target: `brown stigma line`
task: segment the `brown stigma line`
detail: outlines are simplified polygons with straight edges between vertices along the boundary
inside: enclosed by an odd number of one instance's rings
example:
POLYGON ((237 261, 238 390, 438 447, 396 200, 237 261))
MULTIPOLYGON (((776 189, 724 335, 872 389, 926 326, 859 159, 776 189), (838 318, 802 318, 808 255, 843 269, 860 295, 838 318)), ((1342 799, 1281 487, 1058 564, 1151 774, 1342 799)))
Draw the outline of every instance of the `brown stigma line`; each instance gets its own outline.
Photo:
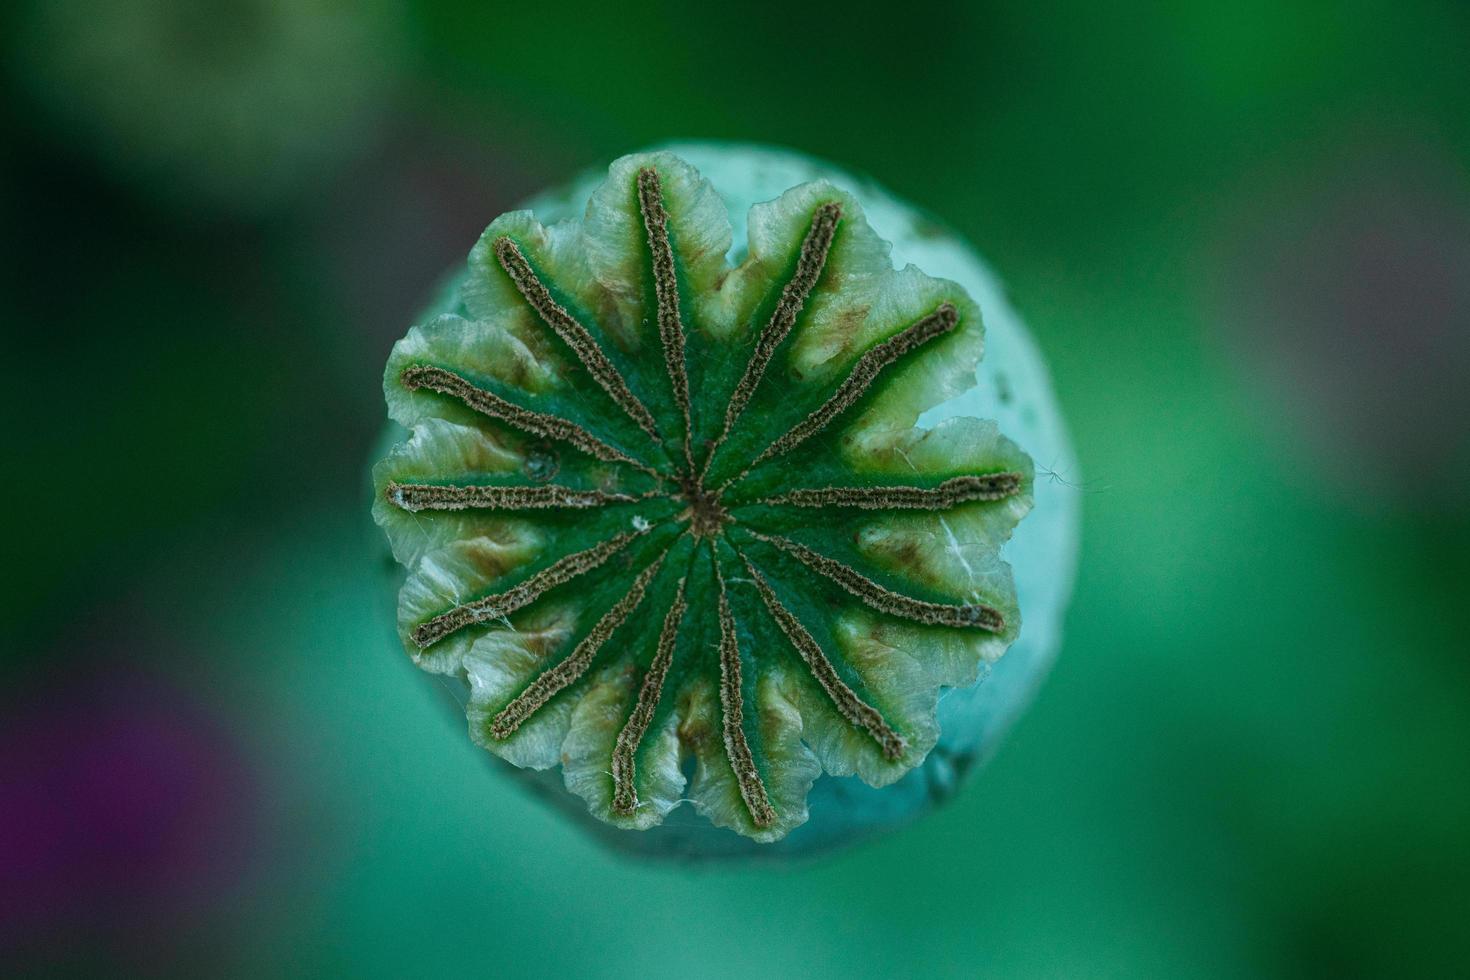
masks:
POLYGON ((603 389, 656 444, 661 441, 652 415, 633 393, 587 329, 553 298, 548 288, 537 276, 517 244, 506 235, 494 240, 493 249, 499 262, 521 295, 540 317, 574 353, 582 364, 603 389))
POLYGON ((743 375, 728 403, 723 431, 712 447, 705 463, 706 473, 718 446, 727 437, 758 386, 775 351, 789 333, 824 270, 841 214, 841 205, 830 201, 816 209, 809 229, 802 243, 794 273, 783 289, 774 311, 763 329, 743 375))
POLYGON ((1015 495, 1023 485, 1023 475, 1014 471, 995 474, 959 476, 946 480, 934 488, 897 486, 859 487, 834 487, 794 490, 758 501, 765 505, 789 505, 808 508, 849 507, 872 510, 891 509, 945 510, 966 502, 999 500, 1015 495))
POLYGON ((719 588, 719 620, 721 633, 719 651, 721 682, 720 688, 723 740, 739 791, 754 824, 758 827, 770 826, 776 818, 743 730, 742 670, 734 621, 729 605, 725 580, 716 565, 719 588))
POLYGON ((470 509, 496 509, 517 510, 555 508, 592 508, 617 503, 635 502, 641 498, 632 495, 591 490, 585 491, 554 485, 524 486, 498 486, 486 485, 456 486, 409 484, 391 482, 386 486, 385 495, 389 502, 406 511, 456 511, 470 509))
POLYGON ((603 442, 576 424, 560 417, 523 408, 470 382, 453 371, 429 365, 412 365, 401 373, 401 382, 409 390, 426 389, 455 398, 477 413, 505 422, 522 431, 543 438, 559 439, 602 461, 628 464, 661 480, 664 476, 648 465, 603 442))
POLYGON ((635 755, 651 723, 661 697, 663 685, 672 662, 680 624, 686 609, 684 579, 680 579, 672 605, 664 620, 655 655, 643 679, 633 711, 617 737, 611 761, 611 774, 615 785, 611 805, 614 812, 627 816, 635 813, 638 803, 635 782, 635 755))
POLYGON ((675 402, 682 416, 685 431, 684 452, 688 472, 693 472, 691 406, 691 400, 685 355, 685 336, 681 317, 676 268, 668 230, 668 214, 662 198, 660 177, 654 169, 645 167, 639 171, 637 182, 639 206, 652 259, 652 271, 656 294, 658 327, 675 402))
POLYGON ((768 458, 788 451, 821 430, 858 400, 886 367, 931 340, 953 330, 959 323, 957 309, 947 301, 931 313, 863 354, 834 394, 804 420, 774 442, 748 465, 747 471, 768 458))
POLYGON ((648 586, 663 563, 666 552, 657 557, 636 579, 629 590, 598 621, 567 658, 538 676, 527 689, 514 699, 491 721, 490 735, 499 741, 509 738, 522 724, 559 692, 577 681, 586 671, 599 651, 642 601, 648 586))
POLYGON ((766 606, 786 636, 804 660, 812 674, 842 716, 852 725, 865 729, 878 744, 885 758, 893 762, 901 757, 907 744, 904 738, 887 725, 880 713, 861 699, 841 678, 817 642, 792 612, 784 606, 764 578, 743 555, 746 566, 766 606))
POLYGON ((795 541, 781 536, 767 535, 748 529, 750 535, 786 551, 812 570, 834 582, 875 610, 906 619, 930 625, 977 628, 993 632, 1004 631, 1004 619, 1001 613, 991 606, 976 603, 955 605, 920 600, 894 592, 865 577, 844 563, 820 554, 795 541))
POLYGON ((636 531, 619 534, 586 550, 563 557, 507 591, 458 606, 425 622, 413 630, 412 639, 421 648, 426 648, 458 630, 475 623, 503 618, 533 602, 549 590, 600 566, 645 531, 636 531))

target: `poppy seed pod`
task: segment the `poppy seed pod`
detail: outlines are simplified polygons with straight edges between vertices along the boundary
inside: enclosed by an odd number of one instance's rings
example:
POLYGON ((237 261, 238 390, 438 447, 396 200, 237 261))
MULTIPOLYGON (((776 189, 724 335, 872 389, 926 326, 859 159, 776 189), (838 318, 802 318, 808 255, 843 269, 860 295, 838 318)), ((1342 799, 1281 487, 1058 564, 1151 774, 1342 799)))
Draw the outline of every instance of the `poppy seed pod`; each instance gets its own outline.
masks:
POLYGON ((390 417, 410 435, 375 467, 375 516, 408 574, 399 597, 399 633, 416 665, 457 682, 473 738, 628 849, 686 856, 805 854, 899 825, 948 795, 1020 711, 1053 659, 1075 564, 1078 510, 1068 486, 1035 473, 1067 471, 1072 455, 1042 360, 978 258, 959 240, 871 184, 795 154, 755 146, 686 144, 634 155, 493 222, 437 305, 393 350, 384 379, 390 417))

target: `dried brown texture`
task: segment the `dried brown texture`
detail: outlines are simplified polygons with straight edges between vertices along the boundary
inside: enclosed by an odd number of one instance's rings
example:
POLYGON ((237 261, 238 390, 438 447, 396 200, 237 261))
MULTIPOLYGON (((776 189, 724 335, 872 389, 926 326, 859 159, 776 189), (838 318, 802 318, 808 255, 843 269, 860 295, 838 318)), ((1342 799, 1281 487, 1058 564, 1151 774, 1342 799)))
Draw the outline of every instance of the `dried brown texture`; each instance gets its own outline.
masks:
POLYGON ((547 287, 537 276, 517 244, 510 237, 502 236, 494 240, 493 247, 498 261, 522 296, 541 318, 573 352, 603 390, 656 442, 660 441, 655 422, 648 410, 636 397, 587 329, 564 307, 555 301, 547 287))
POLYGON ((813 676, 843 717, 854 726, 864 728, 879 745, 884 756, 891 761, 902 757, 907 742, 885 722, 880 712, 862 700, 841 678, 817 642, 795 616, 781 602, 759 571, 746 559, 745 564, 765 604, 780 627, 807 665, 813 676))
POLYGON ((798 489, 763 499, 759 503, 769 505, 788 505, 811 508, 846 507, 875 510, 892 509, 945 510, 966 502, 1001 500, 1020 492, 1023 482, 1022 474, 1014 472, 1003 473, 954 477, 933 488, 897 486, 881 487, 837 487, 798 489))
POLYGON ((514 510, 556 508, 586 509, 617 503, 634 502, 640 498, 625 494, 578 490, 555 485, 527 486, 493 486, 489 485, 455 486, 408 484, 390 482, 384 492, 389 502, 409 512, 428 511, 456 511, 470 509, 499 509, 514 510))
POLYGON ((662 694, 663 685, 672 662, 680 624, 686 610, 685 593, 685 580, 681 579, 670 609, 666 615, 654 657, 643 679, 633 711, 617 738, 611 761, 611 772, 614 784, 612 811, 626 816, 634 813, 638 805, 635 781, 635 755, 653 718, 662 694))
POLYGON ((674 399, 683 419, 685 432, 683 450, 688 470, 693 472, 691 401, 685 354, 685 336, 681 316, 676 267, 668 231, 668 214, 663 203, 660 178, 653 168, 642 168, 638 175, 638 193, 640 210, 652 259, 652 269, 657 305, 657 320, 674 399))
POLYGON ((721 632, 719 654, 721 678, 720 693, 723 739, 726 750, 740 793, 753 822, 759 827, 768 827, 777 819, 754 761, 743 728, 742 670, 734 621, 729 605, 724 577, 719 575, 719 619, 721 632))
POLYGON ((836 583, 874 609, 898 617, 930 625, 977 628, 993 632, 1004 631, 1003 615, 995 608, 982 604, 965 604, 953 605, 920 600, 894 592, 867 578, 846 564, 818 553, 788 538, 751 531, 752 536, 782 549, 816 572, 836 583))
POLYGON ((645 531, 635 531, 617 535, 588 549, 564 557, 507 591, 458 606, 423 623, 412 632, 412 639, 421 648, 425 648, 462 628, 472 624, 502 618, 532 603, 547 591, 600 566, 645 531))
POLYGON ((625 463, 662 480, 662 475, 646 464, 606 444, 578 425, 560 417, 523 408, 479 387, 452 371, 429 365, 412 365, 401 373, 402 384, 410 390, 426 389, 455 398, 476 412, 507 423, 520 430, 539 437, 561 440, 603 461, 625 463))
POLYGON ((689 529, 696 539, 719 534, 730 520, 728 512, 722 503, 718 494, 711 494, 704 490, 698 481, 686 480, 683 497, 690 503, 688 508, 678 519, 689 521, 689 529))
POLYGON ((885 368, 929 341, 954 329, 958 323, 958 313, 953 305, 945 302, 934 312, 863 354, 834 394, 804 420, 774 442, 751 463, 747 470, 770 457, 785 453, 824 428, 859 399, 885 368))
POLYGON ((568 657, 536 678, 526 690, 514 699, 491 721, 490 732, 492 737, 502 740, 508 738, 529 718, 559 692, 577 681, 586 671, 598 652, 618 628, 623 624, 642 601, 648 585, 661 567, 665 555, 659 555, 635 580, 628 593, 618 600, 599 620, 568 657))
POLYGON ((825 266, 841 215, 841 205, 830 201, 816 209, 809 229, 801 245, 796 267, 791 278, 784 287, 775 309, 762 331, 743 375, 728 403, 723 431, 712 447, 705 465, 706 472, 719 444, 726 438, 756 390, 776 349, 787 336, 817 283, 825 266))

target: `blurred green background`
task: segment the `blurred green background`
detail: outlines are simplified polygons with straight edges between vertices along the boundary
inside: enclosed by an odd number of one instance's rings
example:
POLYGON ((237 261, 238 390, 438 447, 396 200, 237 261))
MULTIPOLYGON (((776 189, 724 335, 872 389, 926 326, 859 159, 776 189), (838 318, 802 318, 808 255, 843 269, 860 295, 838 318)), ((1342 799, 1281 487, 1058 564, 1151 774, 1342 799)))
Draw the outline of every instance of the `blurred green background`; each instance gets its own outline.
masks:
POLYGON ((8 585, 0 595, 0 972, 68 975, 1049 976, 1464 976, 1470 962, 1470 655, 1470 7, 1458 2, 900 5, 487 4, 472 2, 53 0, 5 6, 0 218, 8 585), (610 855, 492 771, 394 644, 363 475, 382 418, 380 366, 435 282, 496 213, 593 163, 674 136, 782 143, 867 173, 956 226, 993 262, 1050 359, 1083 467, 1057 475, 1084 497, 1084 554, 1066 647, 1051 680, 998 757, 950 807, 903 832, 827 861, 782 869, 656 867, 610 855))

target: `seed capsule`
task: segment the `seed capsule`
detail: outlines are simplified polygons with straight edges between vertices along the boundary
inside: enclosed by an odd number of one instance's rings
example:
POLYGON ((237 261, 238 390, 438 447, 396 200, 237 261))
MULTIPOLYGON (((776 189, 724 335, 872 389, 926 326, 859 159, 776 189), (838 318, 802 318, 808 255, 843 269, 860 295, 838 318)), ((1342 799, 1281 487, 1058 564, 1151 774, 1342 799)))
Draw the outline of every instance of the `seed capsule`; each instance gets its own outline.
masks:
MULTIPOLYGON (((942 764, 947 794, 962 763, 986 750, 1048 664, 1070 580, 1076 516, 1072 503, 1035 484, 1031 458, 990 419, 954 412, 952 399, 973 390, 982 346, 981 310, 961 284, 894 266, 863 205, 908 235, 910 215, 879 191, 855 196, 847 179, 796 181, 765 203, 744 173, 810 172, 810 163, 773 150, 695 147, 623 157, 578 199, 589 202, 580 221, 521 211, 497 218, 475 248, 455 302, 460 314, 431 317, 396 345, 384 378, 390 413, 414 438, 379 464, 377 518, 409 571, 399 608, 406 649, 421 666, 465 682, 472 736, 488 750, 531 770, 558 766, 595 819, 635 831, 616 840, 635 849, 709 853, 810 851, 898 822, 932 801, 930 769, 942 764), (1022 573, 1039 583, 1023 634, 1014 578, 999 551, 1035 500, 1050 503, 1022 573), (1020 668, 975 685, 1021 635, 1020 668), (692 834, 682 801, 730 835, 692 834), (944 691, 965 710, 950 721, 938 705, 944 691), (712 185, 689 160, 718 173, 712 185)), ((1057 460, 1068 452, 1043 371, 1017 325, 1002 316, 1001 349, 1011 391, 1024 391, 1026 418, 1008 410, 1032 450, 1057 460)), ((947 273, 970 258, 956 242, 928 242, 947 273)), ((975 407, 998 408, 988 392, 975 407)))

